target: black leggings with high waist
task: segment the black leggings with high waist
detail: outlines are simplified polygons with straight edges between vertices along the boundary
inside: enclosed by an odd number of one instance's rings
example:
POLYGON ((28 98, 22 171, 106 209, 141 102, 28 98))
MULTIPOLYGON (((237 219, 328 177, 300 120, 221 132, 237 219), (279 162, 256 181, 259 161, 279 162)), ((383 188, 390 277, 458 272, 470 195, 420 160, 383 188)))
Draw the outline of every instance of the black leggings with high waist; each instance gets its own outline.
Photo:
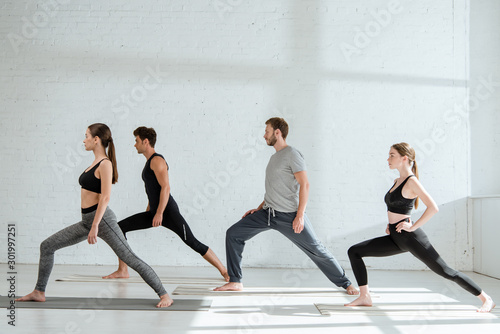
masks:
MULTIPOLYGON (((162 226, 163 226, 171 230, 179 236, 185 244, 198 253, 203 256, 207 253, 209 247, 205 245, 196 239, 189 226, 181 214, 177 204, 171 195, 163 214, 162 226)), ((133 215, 119 222, 118 224, 126 238, 126 232, 151 228, 154 215, 154 212, 150 211, 143 212, 133 215)))
POLYGON ((482 291, 480 287, 467 276, 460 272, 449 267, 433 247, 424 231, 420 228, 413 232, 402 231, 399 234, 396 230, 396 224, 389 224, 389 235, 361 242, 353 246, 348 250, 348 254, 355 277, 359 286, 363 286, 368 284, 366 267, 362 257, 384 257, 409 252, 429 267, 433 271, 439 275, 456 283, 464 289, 476 296, 480 295, 482 291))

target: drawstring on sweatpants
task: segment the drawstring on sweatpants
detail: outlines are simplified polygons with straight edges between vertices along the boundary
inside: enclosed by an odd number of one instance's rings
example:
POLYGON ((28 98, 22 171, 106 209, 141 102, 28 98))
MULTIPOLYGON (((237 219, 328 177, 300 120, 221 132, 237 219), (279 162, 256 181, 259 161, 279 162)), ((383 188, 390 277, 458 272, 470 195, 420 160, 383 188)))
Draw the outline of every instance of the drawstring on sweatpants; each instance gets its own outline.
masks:
POLYGON ((275 216, 275 210, 273 208, 269 207, 267 208, 268 212, 268 226, 270 226, 271 213, 271 211, 274 218, 275 216))

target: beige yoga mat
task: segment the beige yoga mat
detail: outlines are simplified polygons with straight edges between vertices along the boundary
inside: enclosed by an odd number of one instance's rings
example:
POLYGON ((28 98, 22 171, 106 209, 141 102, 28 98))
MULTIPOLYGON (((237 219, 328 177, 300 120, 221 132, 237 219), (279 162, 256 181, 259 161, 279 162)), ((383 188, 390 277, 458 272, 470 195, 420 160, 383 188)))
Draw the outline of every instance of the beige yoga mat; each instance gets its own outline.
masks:
MULTIPOLYGON (((92 275, 78 275, 76 274, 61 278, 55 280, 57 281, 66 282, 113 282, 136 283, 144 283, 144 280, 140 277, 135 276, 127 279, 103 279, 102 276, 92 275)), ((164 284, 191 284, 214 285, 221 285, 226 283, 222 277, 220 278, 187 277, 160 277, 161 282, 164 284)))
MULTIPOLYGON (((160 299, 105 298, 87 298, 65 297, 47 297, 45 302, 15 302, 15 308, 22 308, 51 309, 81 309, 104 310, 124 310, 157 311, 208 311, 211 305, 212 300, 186 299, 174 299, 174 303, 169 308, 155 308, 160 299)), ((0 308, 6 308, 10 306, 10 299, 5 296, 0 296, 0 308)))
MULTIPOLYGON (((217 295, 221 296, 222 295, 255 296, 280 295, 287 295, 297 297, 355 297, 348 295, 342 288, 342 290, 330 288, 297 288, 275 287, 250 287, 246 288, 242 291, 213 291, 214 286, 208 287, 186 286, 179 286, 173 291, 173 295, 210 295, 212 296, 217 295)), ((372 296, 372 298, 376 298, 379 296, 372 296)))
POLYGON ((439 318, 448 317, 453 317, 469 318, 473 317, 492 318, 499 318, 500 311, 495 309, 490 313, 482 313, 476 312, 477 307, 470 305, 457 305, 435 304, 424 305, 407 305, 403 304, 383 305, 377 305, 370 307, 347 307, 337 304, 314 304, 322 315, 333 316, 346 316, 353 315, 358 316, 362 315, 371 316, 383 316, 392 317, 396 316, 413 317, 417 316, 422 318, 426 317, 430 318, 435 317, 439 318))

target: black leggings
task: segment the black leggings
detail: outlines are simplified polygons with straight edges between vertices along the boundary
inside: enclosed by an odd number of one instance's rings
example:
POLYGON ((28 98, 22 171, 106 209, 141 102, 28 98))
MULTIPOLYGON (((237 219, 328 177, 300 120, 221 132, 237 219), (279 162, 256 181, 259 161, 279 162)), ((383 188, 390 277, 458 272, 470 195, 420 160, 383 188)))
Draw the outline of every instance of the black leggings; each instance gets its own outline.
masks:
MULTIPOLYGON (((162 226, 163 226, 171 230, 179 236, 183 241, 187 245, 202 256, 206 254, 209 248, 209 247, 198 241, 194 236, 189 227, 189 226, 181 214, 177 204, 171 195, 170 197, 167 206, 163 214, 162 226)), ((154 215, 153 211, 147 211, 133 215, 119 222, 118 224, 126 238, 126 233, 130 231, 141 230, 151 228, 154 215)))
POLYGON ((421 228, 413 232, 402 231, 401 233, 396 232, 396 224, 389 224, 390 235, 385 236, 361 242, 351 247, 348 251, 349 257, 353 271, 359 286, 363 286, 368 284, 367 273, 362 257, 384 257, 409 252, 428 266, 433 271, 439 275, 456 283, 469 292, 476 296, 481 295, 482 289, 466 275, 449 267, 432 246, 427 236, 421 228))

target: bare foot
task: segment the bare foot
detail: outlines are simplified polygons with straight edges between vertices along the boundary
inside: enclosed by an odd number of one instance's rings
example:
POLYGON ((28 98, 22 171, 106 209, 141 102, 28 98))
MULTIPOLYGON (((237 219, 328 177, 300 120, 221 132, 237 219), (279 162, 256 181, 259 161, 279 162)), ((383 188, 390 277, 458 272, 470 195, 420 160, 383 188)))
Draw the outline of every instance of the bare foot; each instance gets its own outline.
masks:
POLYGON ((173 300, 170 298, 168 294, 167 294, 160 296, 160 302, 155 306, 158 308, 162 308, 171 306, 173 304, 173 300))
POLYGON ((370 307, 372 306, 372 302, 371 298, 369 294, 365 294, 367 295, 362 295, 350 303, 346 304, 343 305, 346 306, 351 307, 354 306, 365 306, 370 307))
POLYGON ((129 274, 128 271, 122 271, 118 270, 109 275, 101 277, 104 279, 125 279, 129 278, 129 274))
POLYGON ((485 301, 483 303, 482 307, 477 310, 477 312, 484 313, 490 312, 496 305, 491 298, 492 297, 487 296, 485 301))
POLYGON ((220 274, 225 278, 223 279, 227 282, 229 282, 230 278, 227 272, 227 271, 224 272, 220 274))
POLYGON ((222 286, 216 288, 212 291, 242 291, 243 289, 243 285, 242 283, 234 282, 230 282, 222 286))
POLYGON ((34 290, 33 292, 23 297, 16 299, 16 301, 22 301, 20 302, 27 301, 32 301, 41 302, 45 302, 45 293, 37 290, 34 290))
POLYGON ((359 293, 359 291, 352 285, 350 285, 346 290, 347 294, 352 295, 358 295, 359 293))

